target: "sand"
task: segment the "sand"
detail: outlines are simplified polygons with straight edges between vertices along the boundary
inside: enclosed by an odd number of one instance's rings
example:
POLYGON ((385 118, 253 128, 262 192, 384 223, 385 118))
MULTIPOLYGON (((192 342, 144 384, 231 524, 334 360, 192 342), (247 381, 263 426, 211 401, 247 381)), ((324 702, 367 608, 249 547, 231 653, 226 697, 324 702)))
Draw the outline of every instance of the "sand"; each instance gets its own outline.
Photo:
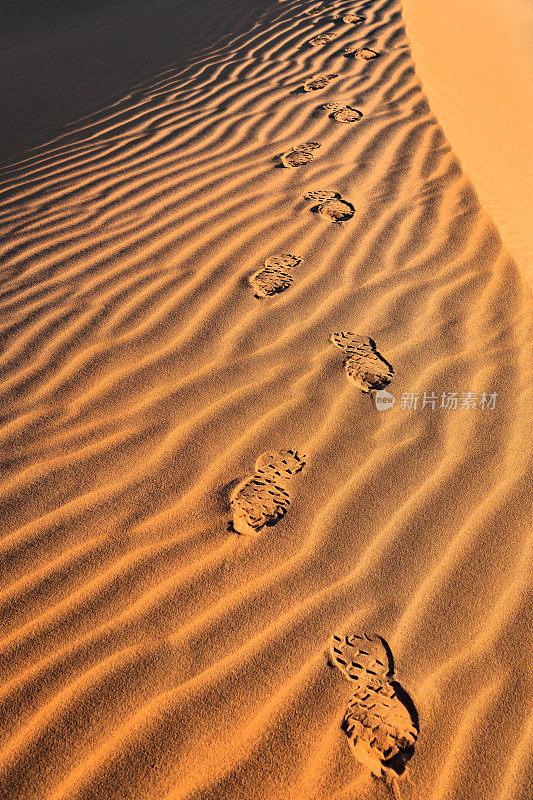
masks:
POLYGON ((404 0, 404 17, 418 73, 433 109, 468 177, 473 181, 480 200, 497 225, 508 248, 533 286, 533 158, 533 4, 528 0, 509 0, 503 5, 495 0, 449 0, 445 4, 418 0, 404 0))
MULTIPOLYGON (((97 111, 98 80, 89 85, 86 108, 67 77, 62 118, 54 124, 53 98, 28 85, 25 91, 41 97, 30 120, 26 106, 9 119, 16 142, 1 174, 1 518, 0 797, 12 800, 344 800, 389 798, 393 789, 353 756, 343 723, 355 688, 327 658, 330 636, 365 632, 385 639, 394 657, 394 676, 378 679, 407 693, 419 719, 418 738, 399 789, 403 800, 527 800, 533 780, 533 679, 531 665, 531 290, 435 117, 418 77, 398 1, 317 3, 304 0, 197 6, 192 50, 179 51, 179 3, 170 26, 158 17, 142 51, 143 24, 155 7, 146 1, 100 9, 110 29, 104 50, 124 64, 97 111), (297 451, 306 464, 293 475, 277 461, 279 450, 297 451), (261 497, 273 497, 262 527, 253 516, 258 475, 261 497), (265 295, 256 297, 249 277, 266 268, 265 295), (354 8, 365 20, 356 26, 331 17, 354 8), (164 35, 158 62, 149 62, 158 27, 164 35), (137 23, 131 40, 121 34, 134 6, 137 23), (348 122, 335 118, 340 109, 358 109, 363 116, 348 122), (308 40, 330 31, 338 36, 316 46, 308 40), (395 402, 375 396, 378 382, 395 402), (252 531, 238 534, 242 513, 252 531)), ((76 32, 90 28, 58 7, 65 45, 75 52, 76 32)), ((27 31, 21 20, 13 45, 22 64, 27 31)))

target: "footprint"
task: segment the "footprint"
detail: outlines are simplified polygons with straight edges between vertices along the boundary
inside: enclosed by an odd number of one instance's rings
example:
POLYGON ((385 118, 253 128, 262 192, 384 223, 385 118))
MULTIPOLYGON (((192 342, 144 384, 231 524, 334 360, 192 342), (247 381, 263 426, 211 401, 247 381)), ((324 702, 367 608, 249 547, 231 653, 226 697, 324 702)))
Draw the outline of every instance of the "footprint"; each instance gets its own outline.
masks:
POLYGON ((362 633, 342 637, 334 634, 330 643, 328 661, 354 684, 354 692, 349 701, 340 726, 347 736, 354 756, 360 763, 368 767, 376 777, 384 779, 395 795, 399 799, 398 777, 404 773, 406 764, 413 755, 419 731, 419 719, 414 703, 403 687, 393 678, 394 662, 389 646, 380 636, 362 633))
POLYGON ((313 151, 321 147, 321 144, 316 142, 307 142, 300 145, 296 146, 290 150, 280 155, 281 164, 285 167, 296 167, 308 163, 314 159, 314 155, 313 151))
POLYGON ((346 106, 335 111, 329 116, 337 121, 337 122, 350 123, 354 122, 362 118, 363 114, 361 111, 350 106, 346 106))
POLYGON ((288 450, 281 450, 267 451, 257 458, 254 468, 256 473, 265 476, 280 478, 282 480, 289 480, 296 474, 302 470, 306 463, 305 456, 301 456, 297 451, 288 450))
POLYGON ((340 199, 341 197, 340 193, 330 190, 312 190, 308 192, 304 195, 305 199, 312 200, 316 200, 320 202, 324 202, 330 200, 336 199, 340 199))
POLYGON ((320 34, 309 40, 308 44, 314 47, 324 45, 336 38, 337 34, 335 33, 324 33, 320 34))
POLYGON ((347 736, 354 756, 360 763, 368 767, 376 777, 383 778, 396 797, 400 797, 397 780, 404 772, 406 763, 412 758, 419 731, 418 715, 410 698, 395 681, 374 677, 369 683, 359 683, 349 702, 340 727, 347 736))
POLYGON ((340 19, 347 24, 359 25, 359 24, 363 23, 365 18, 359 14, 355 12, 348 12, 344 14, 335 15, 337 16, 334 18, 340 19))
POLYGON ((346 56, 354 57, 359 59, 366 60, 372 60, 378 57, 379 53, 369 48, 364 48, 358 49, 355 44, 351 44, 346 46, 343 51, 346 56))
POLYGON ((343 22, 347 24, 359 25, 363 23, 365 18, 357 13, 349 13, 342 17, 343 22))
POLYGON ((311 210, 319 213, 331 222, 339 224, 351 218, 355 214, 355 209, 353 205, 347 201, 342 199, 340 193, 334 191, 318 189, 320 190, 311 190, 304 195, 305 199, 319 201, 318 205, 314 206, 311 210))
POLYGON ((349 123, 354 122, 362 118, 363 114, 361 111, 350 106, 343 106, 342 104, 335 102, 323 104, 322 108, 333 112, 329 114, 330 118, 334 119, 339 122, 349 123))
POLYGON ((265 526, 274 525, 286 512, 290 504, 290 496, 285 486, 295 474, 302 470, 305 465, 305 457, 292 450, 282 450, 278 451, 267 451, 256 460, 254 475, 246 478, 237 485, 231 493, 230 500, 233 517, 233 529, 238 533, 257 536, 265 526))
POLYGON ((300 258, 292 254, 283 254, 281 255, 268 257, 264 262, 264 266, 255 272, 249 277, 248 281, 254 291, 254 296, 259 298, 270 296, 284 291, 292 284, 293 280, 290 270, 301 262, 300 258))
POLYGON ((280 255, 270 256, 264 260, 265 267, 271 267, 290 268, 296 266, 301 263, 301 258, 292 254, 284 254, 280 255))
POLYGON ((321 89, 326 87, 332 79, 338 77, 338 73, 324 74, 315 75, 308 79, 303 82, 302 88, 304 92, 312 91, 321 89))
POLYGON ((332 333, 329 340, 344 351, 345 358, 344 364, 348 379, 364 392, 382 389, 391 382, 394 371, 391 365, 377 352, 375 343, 371 338, 357 335, 351 332, 332 333))
POLYGON ((353 56, 357 53, 360 48, 359 47, 356 43, 348 43, 343 49, 343 51, 344 55, 349 56, 353 56))
POLYGON ((352 218, 355 212, 355 209, 353 205, 347 201, 340 199, 330 199, 318 205, 317 211, 331 222, 339 224, 352 218))
POLYGON ((384 678, 392 675, 394 671, 394 663, 391 651, 386 642, 379 636, 375 635, 371 636, 364 632, 343 636, 333 635, 330 640, 328 656, 328 663, 339 670, 347 680, 360 680, 363 673, 369 676, 377 675, 384 678))

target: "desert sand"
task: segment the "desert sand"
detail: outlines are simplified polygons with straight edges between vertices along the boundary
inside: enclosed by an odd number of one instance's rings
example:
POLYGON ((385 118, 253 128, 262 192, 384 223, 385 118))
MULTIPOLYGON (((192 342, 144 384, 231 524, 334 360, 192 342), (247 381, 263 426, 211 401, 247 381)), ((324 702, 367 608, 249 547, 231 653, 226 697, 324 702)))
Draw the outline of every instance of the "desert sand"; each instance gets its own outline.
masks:
POLYGON ((404 0, 403 14, 418 74, 431 101, 431 106, 465 171, 474 184, 481 202, 496 223, 508 249, 533 286, 533 157, 533 4, 528 0, 508 0, 503 4, 495 0, 449 0, 445 3, 404 0))
POLYGON ((62 2, 54 6, 53 35, 33 16, 17 18, 6 57, 16 67, 19 91, 2 90, 8 105, 1 184, 1 602, 0 797, 15 800, 382 800, 400 792, 403 800, 527 800, 533 784, 533 701, 531 597, 531 289, 446 136, 418 77, 398 0, 316 2, 301 0, 189 4, 124 0, 75 15, 62 2), (394 742, 409 756, 405 774, 394 784, 379 776, 381 732, 398 721, 394 742), (378 694, 374 742, 358 725, 378 694), (342 656, 350 647, 364 663, 344 666, 342 656), (67 76, 52 57, 60 40, 67 76), (351 644, 368 635, 367 656, 351 644), (363 17, 356 23, 342 20, 350 11, 363 17), (369 744, 366 763, 356 746, 369 744))

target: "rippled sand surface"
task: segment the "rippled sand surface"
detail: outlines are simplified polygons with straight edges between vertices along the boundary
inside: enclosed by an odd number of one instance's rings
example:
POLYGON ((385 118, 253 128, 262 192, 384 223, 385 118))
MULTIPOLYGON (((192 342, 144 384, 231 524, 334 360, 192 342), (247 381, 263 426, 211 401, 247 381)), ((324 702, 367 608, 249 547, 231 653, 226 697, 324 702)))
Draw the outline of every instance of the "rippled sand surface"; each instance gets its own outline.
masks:
POLYGON ((533 700, 531 666, 531 295, 441 130, 419 83, 397 0, 319 3, 290 1, 252 5, 246 30, 191 58, 186 68, 169 71, 2 173, 0 290, 1 586, 0 796, 15 800, 370 800, 391 797, 388 787, 353 758, 341 722, 351 693, 345 679, 325 662, 330 634, 363 630, 383 635, 394 655, 396 674, 415 704, 421 729, 401 790, 402 800, 526 800, 532 781, 533 700), (261 453, 288 448, 306 455, 306 465, 290 482, 290 508, 253 537, 234 532, 230 501, 261 453), (371 396, 349 380, 341 351, 329 339, 337 331, 369 338, 394 372, 387 388, 396 402, 380 412, 371 396), (257 298, 248 278, 277 253, 297 255, 285 291, 257 298), (317 189, 336 192, 354 208, 351 217, 336 225, 304 195, 317 189), (283 168, 279 156, 308 141, 320 144, 305 163, 283 168), (361 110, 356 121, 342 123, 324 103, 361 110), (355 9, 365 19, 356 26, 331 17, 355 9), (318 74, 331 76, 322 88, 303 91, 304 82, 318 74), (370 59, 343 52, 352 43, 378 54, 370 59), (308 40, 331 31, 337 36, 314 47, 308 40))

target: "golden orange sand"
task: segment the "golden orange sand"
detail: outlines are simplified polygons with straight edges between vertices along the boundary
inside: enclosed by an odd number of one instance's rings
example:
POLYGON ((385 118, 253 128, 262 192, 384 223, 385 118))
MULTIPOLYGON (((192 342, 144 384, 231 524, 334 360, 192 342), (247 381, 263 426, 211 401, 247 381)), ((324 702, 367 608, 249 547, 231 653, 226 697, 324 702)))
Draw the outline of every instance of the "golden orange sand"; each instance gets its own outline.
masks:
POLYGON ((433 110, 448 137, 468 177, 473 181, 482 203, 497 225, 505 243, 529 282, 533 286, 533 111, 533 4, 528 0, 508 0, 504 3, 493 0, 449 0, 445 3, 420 0, 404 0, 404 16, 408 34, 412 42, 414 59, 424 90, 428 92, 433 110))
POLYGON ((387 786, 354 760, 340 726, 349 696, 344 678, 325 664, 330 634, 363 628, 386 637, 394 654, 397 673, 421 716, 418 743, 401 790, 403 800, 526 800, 533 782, 533 709, 531 597, 531 293, 447 141, 420 86, 397 0, 330 3, 321 17, 304 14, 317 2, 249 3, 246 28, 131 93, 127 98, 2 171, 1 343, 1 602, 0 797, 12 800, 379 800, 390 796, 387 786), (307 454, 307 466, 291 483, 292 505, 285 516, 254 539, 231 532, 229 496, 263 452, 285 448, 307 454), (328 339, 340 330, 371 338, 395 372, 389 387, 395 406, 381 412, 347 377, 340 352, 328 339), (257 300, 247 280, 269 256, 286 253, 301 257, 286 292, 257 300), (356 209, 342 227, 311 211, 307 191, 332 188, 356 209), (277 167, 280 154, 308 141, 321 143, 311 162, 289 169, 277 167), (355 123, 339 123, 319 106, 328 101, 362 110, 355 123), (321 90, 302 92, 303 81, 319 73, 339 75, 321 90), (380 54, 372 60, 345 57, 343 49, 353 41, 380 54), (331 14, 356 9, 366 20, 358 27, 329 19, 331 14), (306 45, 312 37, 335 30, 340 35, 319 48, 306 45), (402 407, 402 393, 420 393, 417 411, 402 407), (458 393, 457 410, 440 408, 441 394, 458 393), (477 408, 459 407, 466 392, 475 393, 477 408), (483 393, 498 394, 493 408, 480 408, 483 393), (420 409, 424 392, 438 400, 420 409))

